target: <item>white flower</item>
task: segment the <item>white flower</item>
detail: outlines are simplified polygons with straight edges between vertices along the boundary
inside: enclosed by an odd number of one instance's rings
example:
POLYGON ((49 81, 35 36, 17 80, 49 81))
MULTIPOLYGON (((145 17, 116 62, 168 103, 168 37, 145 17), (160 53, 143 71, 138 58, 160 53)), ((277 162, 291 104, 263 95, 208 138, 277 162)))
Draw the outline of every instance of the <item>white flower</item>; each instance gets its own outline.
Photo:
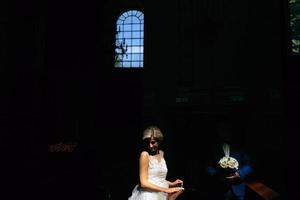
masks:
POLYGON ((235 158, 227 156, 224 156, 223 159, 222 157, 218 163, 222 168, 225 168, 238 169, 239 165, 238 161, 235 158))

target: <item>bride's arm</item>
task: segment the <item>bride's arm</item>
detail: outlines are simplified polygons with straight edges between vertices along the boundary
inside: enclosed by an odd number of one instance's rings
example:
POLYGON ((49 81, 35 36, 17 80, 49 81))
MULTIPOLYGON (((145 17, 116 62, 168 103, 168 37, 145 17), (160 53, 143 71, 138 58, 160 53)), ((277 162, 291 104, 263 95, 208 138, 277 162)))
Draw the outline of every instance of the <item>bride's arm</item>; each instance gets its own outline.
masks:
POLYGON ((168 183, 169 187, 183 187, 183 181, 179 179, 176 180, 172 182, 167 180, 165 181, 168 183))

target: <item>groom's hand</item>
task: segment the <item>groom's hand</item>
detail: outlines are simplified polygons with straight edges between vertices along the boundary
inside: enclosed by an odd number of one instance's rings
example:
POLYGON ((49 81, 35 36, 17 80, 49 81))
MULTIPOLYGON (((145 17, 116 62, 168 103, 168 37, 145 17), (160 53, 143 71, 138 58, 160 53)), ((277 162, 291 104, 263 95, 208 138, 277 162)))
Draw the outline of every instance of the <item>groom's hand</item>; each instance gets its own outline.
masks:
POLYGON ((236 182, 240 180, 240 176, 238 172, 235 172, 235 173, 229 176, 225 177, 225 178, 228 182, 232 183, 236 182))

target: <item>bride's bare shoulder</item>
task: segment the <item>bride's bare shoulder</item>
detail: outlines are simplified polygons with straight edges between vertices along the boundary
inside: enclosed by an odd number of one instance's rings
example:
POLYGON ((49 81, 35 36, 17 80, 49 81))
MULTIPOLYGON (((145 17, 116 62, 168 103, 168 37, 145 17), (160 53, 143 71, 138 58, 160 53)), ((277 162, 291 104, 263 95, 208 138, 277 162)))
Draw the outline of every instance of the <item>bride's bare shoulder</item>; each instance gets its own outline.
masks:
POLYGON ((149 153, 146 151, 142 151, 140 154, 141 157, 149 157, 149 153))
POLYGON ((159 154, 163 157, 164 157, 164 151, 163 150, 159 150, 159 154))

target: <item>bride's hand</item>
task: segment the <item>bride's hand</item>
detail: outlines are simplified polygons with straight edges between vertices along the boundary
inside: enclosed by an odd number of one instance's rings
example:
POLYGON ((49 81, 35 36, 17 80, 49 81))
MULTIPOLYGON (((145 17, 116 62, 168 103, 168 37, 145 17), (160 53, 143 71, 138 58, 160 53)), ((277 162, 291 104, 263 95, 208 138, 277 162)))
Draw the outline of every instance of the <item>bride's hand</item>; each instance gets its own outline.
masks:
POLYGON ((178 186, 179 187, 183 187, 183 181, 179 179, 178 179, 173 182, 172 183, 172 187, 178 186))
POLYGON ((168 194, 168 200, 175 200, 182 192, 183 194, 184 189, 181 187, 176 187, 171 189, 180 188, 176 191, 168 194))
POLYGON ((171 187, 173 188, 168 188, 166 191, 166 193, 171 194, 179 192, 183 192, 184 188, 180 187, 171 187))

